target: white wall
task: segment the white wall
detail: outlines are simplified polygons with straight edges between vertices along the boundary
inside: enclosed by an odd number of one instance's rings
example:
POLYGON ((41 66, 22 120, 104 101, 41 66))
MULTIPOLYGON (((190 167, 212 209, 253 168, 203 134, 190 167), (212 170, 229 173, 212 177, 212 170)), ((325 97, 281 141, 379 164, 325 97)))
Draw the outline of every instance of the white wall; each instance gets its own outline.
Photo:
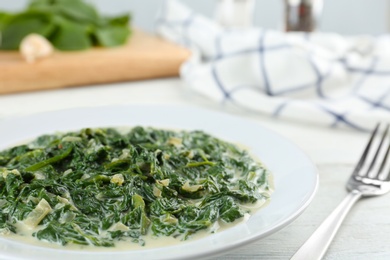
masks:
MULTIPOLYGON (((389 15, 390 13, 389 0, 324 0, 324 10, 321 25, 322 31, 331 31, 346 34, 357 34, 368 33, 376 35, 390 31, 390 24, 389 15)), ((134 24, 149 31, 153 29, 154 18, 157 11, 160 8, 162 0, 87 0, 96 4, 102 12, 109 14, 114 14, 129 11, 133 12, 134 24)), ((257 4, 256 6, 255 19, 256 25, 267 28, 276 29, 282 28, 283 10, 283 0, 256 0, 257 4)), ((215 1, 211 0, 181 0, 190 6, 195 10, 209 16, 213 15, 215 1)), ((0 9, 13 10, 19 10, 26 4, 27 0, 0 0, 0 9)))

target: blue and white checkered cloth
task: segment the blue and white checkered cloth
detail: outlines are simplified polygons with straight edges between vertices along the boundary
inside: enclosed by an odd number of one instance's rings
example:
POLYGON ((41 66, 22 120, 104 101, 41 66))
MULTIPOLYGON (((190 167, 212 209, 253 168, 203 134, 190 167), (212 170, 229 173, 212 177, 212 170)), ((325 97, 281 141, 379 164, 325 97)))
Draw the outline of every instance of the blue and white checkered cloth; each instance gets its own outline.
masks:
POLYGON ((242 108, 285 119, 322 124, 334 127, 346 127, 361 130, 369 130, 378 122, 390 122, 390 36, 370 37, 372 36, 345 37, 330 33, 286 33, 278 31, 255 28, 249 29, 225 29, 212 20, 194 12, 175 0, 167 0, 157 20, 157 32, 165 38, 190 48, 193 52, 192 57, 181 67, 181 78, 193 89, 216 101, 224 103, 228 102, 242 108))

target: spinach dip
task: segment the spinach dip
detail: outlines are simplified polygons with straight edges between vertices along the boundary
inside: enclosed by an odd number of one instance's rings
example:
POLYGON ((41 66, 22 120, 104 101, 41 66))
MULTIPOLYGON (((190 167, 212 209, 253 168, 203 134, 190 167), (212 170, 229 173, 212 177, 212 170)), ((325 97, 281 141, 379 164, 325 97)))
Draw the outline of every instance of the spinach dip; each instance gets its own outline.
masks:
POLYGON ((173 237, 179 240, 186 240, 200 230, 216 231, 220 223, 232 223, 244 218, 250 211, 251 206, 263 204, 268 201, 272 190, 269 172, 261 163, 250 156, 247 151, 233 144, 221 140, 201 131, 172 131, 141 127, 133 127, 125 133, 114 128, 96 129, 85 129, 74 132, 40 136, 32 142, 14 147, 0 152, 0 234, 20 234, 22 227, 31 230, 30 236, 43 241, 63 245, 88 245, 100 247, 114 247, 119 240, 144 245, 146 236, 161 237, 173 237))

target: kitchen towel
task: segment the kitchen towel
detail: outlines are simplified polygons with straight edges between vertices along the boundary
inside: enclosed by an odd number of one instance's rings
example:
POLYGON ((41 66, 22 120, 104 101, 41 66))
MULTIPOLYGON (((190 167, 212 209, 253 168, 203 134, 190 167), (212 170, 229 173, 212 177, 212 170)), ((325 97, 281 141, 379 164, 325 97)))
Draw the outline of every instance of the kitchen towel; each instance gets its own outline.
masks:
POLYGON ((229 103, 240 108, 284 119, 313 123, 334 127, 351 128, 359 130, 370 130, 378 122, 390 122, 390 35, 374 36, 359 36, 347 37, 333 33, 287 33, 275 30, 266 30, 261 28, 233 29, 224 28, 211 19, 196 13, 178 1, 174 0, 166 0, 157 20, 157 32, 167 39, 192 49, 192 57, 181 66, 181 77, 190 88, 222 104, 229 103))

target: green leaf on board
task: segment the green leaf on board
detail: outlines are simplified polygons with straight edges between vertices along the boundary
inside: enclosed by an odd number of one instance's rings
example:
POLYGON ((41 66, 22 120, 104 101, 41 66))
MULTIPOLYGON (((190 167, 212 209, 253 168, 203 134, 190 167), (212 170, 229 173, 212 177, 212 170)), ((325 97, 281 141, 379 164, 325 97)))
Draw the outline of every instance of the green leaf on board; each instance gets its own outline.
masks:
POLYGON ((81 0, 32 0, 25 10, 16 14, 0 12, 0 28, 1 36, 0 49, 11 50, 17 50, 23 38, 32 33, 37 33, 47 38, 57 49, 70 51, 87 49, 93 46, 112 47, 125 44, 130 34, 130 15, 126 14, 113 17, 104 17, 98 13, 95 7, 81 0))
POLYGON ((34 33, 39 34, 43 36, 47 36, 51 34, 55 26, 52 23, 52 16, 49 14, 40 12, 32 11, 28 11, 30 12, 21 13, 13 16, 9 16, 3 19, 4 21, 1 27, 1 32, 2 34, 0 48, 2 49, 9 50, 18 49, 21 42, 23 38, 29 34, 34 33))

